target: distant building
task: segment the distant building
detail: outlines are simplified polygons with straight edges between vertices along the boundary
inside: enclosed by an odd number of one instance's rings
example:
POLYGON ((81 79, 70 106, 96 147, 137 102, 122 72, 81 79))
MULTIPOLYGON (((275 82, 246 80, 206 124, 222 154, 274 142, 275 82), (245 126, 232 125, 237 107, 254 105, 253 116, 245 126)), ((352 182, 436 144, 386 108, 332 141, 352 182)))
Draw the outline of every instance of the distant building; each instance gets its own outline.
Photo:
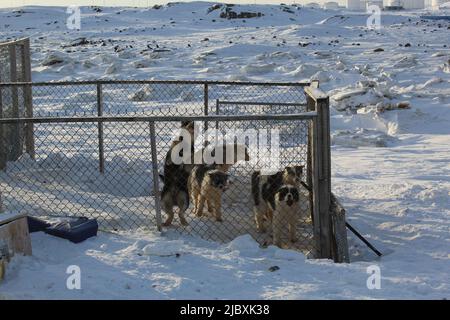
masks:
POLYGON ((313 8, 317 9, 321 7, 320 6, 318 3, 312 2, 305 5, 305 7, 309 8, 313 8))
MULTIPOLYGON (((394 8, 415 9, 425 9, 425 0, 384 0, 387 8, 394 8)), ((347 0, 347 8, 350 10, 366 10, 368 6, 373 5, 377 5, 381 9, 384 7, 383 0, 347 0)), ((432 0, 435 1, 443 1, 441 0, 432 0)))
POLYGON ((339 8, 339 4, 336 2, 326 2, 323 6, 324 9, 331 10, 338 10, 339 8))
POLYGON ((352 10, 364 10, 365 8, 366 7, 362 7, 362 3, 364 3, 360 0, 347 0, 347 9, 352 10))
POLYGON ((371 6, 375 6, 373 5, 380 7, 378 8, 383 9, 383 0, 367 0, 362 2, 365 2, 365 8, 366 10, 371 6))
POLYGON ((423 0, 403 0, 403 7, 406 9, 424 9, 425 7, 425 1, 423 0))

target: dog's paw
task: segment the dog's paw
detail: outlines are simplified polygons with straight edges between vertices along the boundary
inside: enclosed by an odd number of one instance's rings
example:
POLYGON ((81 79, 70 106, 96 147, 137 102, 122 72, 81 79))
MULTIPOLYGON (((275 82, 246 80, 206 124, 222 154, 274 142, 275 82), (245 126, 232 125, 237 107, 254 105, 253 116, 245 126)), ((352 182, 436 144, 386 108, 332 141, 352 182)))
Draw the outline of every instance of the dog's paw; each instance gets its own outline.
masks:
POLYGON ((216 221, 219 222, 223 222, 223 219, 220 217, 216 217, 216 221))
POLYGON ((167 227, 171 226, 172 222, 167 221, 163 223, 162 226, 167 227))
POLYGON ((290 241, 291 243, 295 243, 299 240, 296 238, 291 238, 290 241))
POLYGON ((188 226, 189 224, 186 220, 182 220, 180 221, 183 226, 188 226))
POLYGON ((258 227, 257 230, 258 233, 265 233, 266 231, 266 229, 262 227, 258 227))
POLYGON ((203 216, 203 212, 198 211, 194 214, 198 217, 202 217, 203 216))

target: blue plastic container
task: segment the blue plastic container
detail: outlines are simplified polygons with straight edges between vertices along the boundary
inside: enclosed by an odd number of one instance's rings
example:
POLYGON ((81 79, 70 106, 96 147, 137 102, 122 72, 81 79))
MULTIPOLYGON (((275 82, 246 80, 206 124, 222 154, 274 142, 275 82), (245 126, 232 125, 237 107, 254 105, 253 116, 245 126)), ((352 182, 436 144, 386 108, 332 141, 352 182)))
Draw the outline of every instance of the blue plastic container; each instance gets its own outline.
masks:
POLYGON ((47 223, 47 222, 34 217, 28 216, 27 216, 29 232, 31 233, 35 232, 44 231, 47 230, 45 229, 51 226, 51 224, 47 223))
POLYGON ((45 231, 48 234, 58 237, 66 239, 74 243, 78 243, 83 241, 89 238, 97 235, 98 229, 98 222, 94 219, 89 219, 84 217, 80 217, 75 220, 61 222, 46 228, 45 231))

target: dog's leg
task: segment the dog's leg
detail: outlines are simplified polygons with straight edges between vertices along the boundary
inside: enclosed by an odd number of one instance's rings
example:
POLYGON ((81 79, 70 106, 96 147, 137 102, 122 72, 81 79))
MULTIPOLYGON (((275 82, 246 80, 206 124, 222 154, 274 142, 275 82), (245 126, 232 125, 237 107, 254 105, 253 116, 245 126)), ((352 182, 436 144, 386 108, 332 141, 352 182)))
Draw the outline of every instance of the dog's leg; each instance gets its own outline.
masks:
POLYGON ((167 227, 171 225, 174 217, 173 207, 168 205, 164 207, 164 211, 165 211, 167 215, 167 219, 166 220, 163 224, 164 227, 167 227))
POLYGON ((202 187, 202 189, 200 193, 199 192, 198 201, 197 216, 200 217, 203 215, 203 211, 205 204, 206 198, 203 192, 204 191, 202 187))
POLYGON ((273 218, 273 210, 271 208, 267 207, 267 209, 265 213, 265 215, 270 223, 272 222, 273 218))
POLYGON ((170 193, 163 189, 161 196, 162 207, 163 211, 167 214, 167 218, 165 222, 164 221, 163 226, 167 227, 171 225, 174 217, 173 206, 173 204, 170 193))
POLYGON ((289 217, 289 238, 290 242, 295 243, 297 241, 296 234, 296 224, 295 217, 289 217))
POLYGON ((262 233, 266 232, 266 230, 264 224, 264 214, 262 213, 263 211, 260 203, 260 206, 254 206, 254 214, 257 231, 260 233, 262 233))
POLYGON ((192 200, 194 207, 193 211, 195 215, 197 214, 198 206, 199 189, 196 186, 192 188, 191 193, 192 200))
POLYGON ((211 202, 210 200, 206 200, 207 208, 208 213, 213 214, 214 210, 214 206, 211 202))
POLYGON ((281 243, 282 228, 283 222, 279 213, 281 213, 276 211, 272 220, 273 238, 273 244, 281 248, 282 242, 281 243))
POLYGON ((189 202, 189 195, 186 193, 180 193, 178 196, 177 203, 179 207, 179 211, 178 215, 180 220, 180 222, 183 226, 187 226, 189 224, 188 223, 184 216, 186 210, 187 210, 189 202))
POLYGON ((222 217, 221 208, 221 196, 220 191, 216 191, 215 194, 213 194, 214 210, 216 221, 221 222, 223 221, 222 217))
POLYGON ((203 215, 203 211, 205 203, 205 198, 201 193, 199 196, 199 201, 197 211, 197 216, 200 217, 203 215))

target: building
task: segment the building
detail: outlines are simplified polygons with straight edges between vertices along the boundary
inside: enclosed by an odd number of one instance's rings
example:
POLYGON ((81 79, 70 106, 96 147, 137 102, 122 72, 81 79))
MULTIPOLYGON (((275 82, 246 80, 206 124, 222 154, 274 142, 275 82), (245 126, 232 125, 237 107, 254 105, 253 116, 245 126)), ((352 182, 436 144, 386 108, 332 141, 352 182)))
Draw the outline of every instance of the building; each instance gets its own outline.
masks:
POLYGON ((366 5, 364 1, 362 0, 347 0, 347 9, 352 10, 358 11, 363 10, 365 11, 366 9, 366 5))
POLYGON ((336 2, 326 2, 323 6, 324 9, 331 10, 338 10, 339 8, 339 4, 336 2))
POLYGON ((425 1, 423 0, 402 0, 404 9, 424 9, 425 7, 425 1))
MULTIPOLYGON (((401 8, 408 9, 425 9, 425 0, 384 0, 387 7, 401 8)), ((368 6, 373 5, 377 5, 381 9, 384 7, 383 0, 351 0, 347 0, 347 8, 350 10, 361 10, 366 11, 368 6)), ((442 0, 432 0, 437 2, 442 0)))
POLYGON ((305 5, 306 8, 313 8, 317 9, 321 7, 320 6, 318 3, 312 2, 305 5))
POLYGON ((383 0, 367 0, 362 2, 365 2, 365 8, 367 11, 369 7, 372 6, 376 6, 380 8, 381 9, 383 9, 384 5, 383 7, 383 0))

